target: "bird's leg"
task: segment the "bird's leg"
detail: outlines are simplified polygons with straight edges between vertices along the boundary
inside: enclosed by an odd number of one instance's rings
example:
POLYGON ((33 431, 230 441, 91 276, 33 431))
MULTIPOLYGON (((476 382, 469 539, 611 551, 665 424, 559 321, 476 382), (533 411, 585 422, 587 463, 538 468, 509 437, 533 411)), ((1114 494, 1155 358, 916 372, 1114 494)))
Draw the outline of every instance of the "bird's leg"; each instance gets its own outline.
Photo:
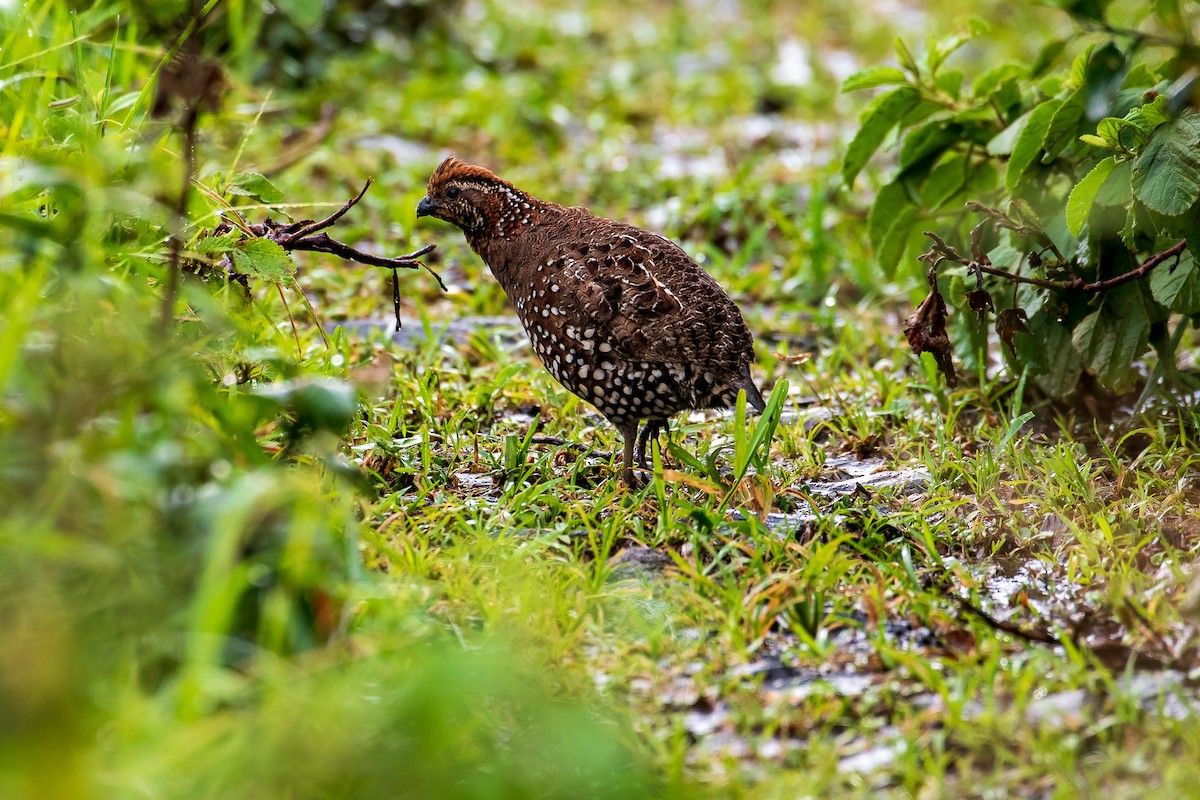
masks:
POLYGON ((649 419, 638 437, 634 458, 642 468, 649 469, 649 445, 651 441, 657 438, 659 431, 667 429, 667 421, 662 419, 649 419))
POLYGON ((635 449, 638 441, 637 428, 637 421, 630 425, 620 429, 624 442, 622 479, 630 489, 639 489, 645 484, 635 473, 634 469, 635 457, 635 449))

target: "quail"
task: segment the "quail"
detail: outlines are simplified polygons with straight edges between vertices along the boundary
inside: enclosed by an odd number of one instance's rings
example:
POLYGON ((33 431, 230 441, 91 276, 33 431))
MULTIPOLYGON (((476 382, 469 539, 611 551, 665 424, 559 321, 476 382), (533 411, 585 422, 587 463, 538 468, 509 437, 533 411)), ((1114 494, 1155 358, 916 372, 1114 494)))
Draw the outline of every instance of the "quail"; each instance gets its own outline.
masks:
POLYGON ((745 390, 749 407, 762 412, 765 403, 750 374, 754 341, 738 308, 713 278, 677 245, 664 237, 621 222, 594 216, 583 208, 562 206, 536 198, 487 170, 450 157, 437 167, 417 208, 417 216, 432 216, 457 226, 509 296, 541 362, 562 385, 591 404, 618 429, 624 440, 622 477, 629 486, 640 485, 633 467, 646 467, 647 443, 667 427, 668 418, 680 411, 732 407, 739 390, 745 390))

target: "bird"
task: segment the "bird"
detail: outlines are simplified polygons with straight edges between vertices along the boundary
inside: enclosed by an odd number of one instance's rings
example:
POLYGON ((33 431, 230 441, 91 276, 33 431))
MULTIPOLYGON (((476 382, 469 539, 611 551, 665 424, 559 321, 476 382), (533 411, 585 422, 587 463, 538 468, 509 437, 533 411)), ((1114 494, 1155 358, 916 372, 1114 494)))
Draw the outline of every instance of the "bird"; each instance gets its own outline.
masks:
POLYGON ((586 208, 560 205, 537 198, 481 166, 469 164, 450 156, 440 163, 428 180, 427 192, 416 208, 417 217, 434 217, 458 227, 505 291, 531 341, 536 356, 558 382, 590 404, 616 428, 623 438, 622 480, 632 489, 643 485, 634 468, 647 469, 647 445, 668 427, 668 418, 682 411, 733 407, 740 389, 745 391, 747 405, 759 413, 766 407, 749 369, 754 359, 753 338, 739 309, 718 283, 677 244, 661 235, 622 222, 592 215, 586 208))

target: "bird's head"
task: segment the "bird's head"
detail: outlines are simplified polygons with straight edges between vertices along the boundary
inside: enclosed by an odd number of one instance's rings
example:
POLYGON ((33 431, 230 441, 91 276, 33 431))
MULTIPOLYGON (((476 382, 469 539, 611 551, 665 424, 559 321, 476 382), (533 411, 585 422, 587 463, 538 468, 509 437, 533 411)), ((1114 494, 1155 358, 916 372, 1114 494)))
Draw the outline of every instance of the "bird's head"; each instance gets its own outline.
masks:
POLYGON ((426 194, 417 207, 417 217, 430 216, 452 223, 468 234, 479 234, 491 227, 505 228, 523 202, 528 210, 529 197, 484 167, 466 164, 450 156, 440 164, 429 179, 426 194))

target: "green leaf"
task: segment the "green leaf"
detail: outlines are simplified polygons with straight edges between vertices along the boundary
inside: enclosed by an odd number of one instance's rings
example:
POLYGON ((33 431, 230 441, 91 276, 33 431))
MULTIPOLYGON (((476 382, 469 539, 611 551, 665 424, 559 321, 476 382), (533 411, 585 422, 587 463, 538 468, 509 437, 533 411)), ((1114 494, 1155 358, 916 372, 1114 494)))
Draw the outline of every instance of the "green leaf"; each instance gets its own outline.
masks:
POLYGON ((1030 335, 1017 338, 1019 361, 1026 363, 1033 363, 1038 369, 1035 381, 1041 389, 1056 398, 1063 398, 1075 389, 1082 371, 1080 357, 1073 344, 1070 330, 1045 311, 1032 316, 1028 324, 1030 335))
POLYGON ((1179 216, 1193 207, 1200 195, 1200 115, 1190 109, 1173 121, 1158 128, 1133 164, 1132 185, 1135 196, 1150 209, 1167 216, 1179 216))
POLYGON ((919 102, 920 96, 917 90, 909 86, 902 86, 878 96, 864 110, 860 122, 860 127, 847 149, 843 164, 843 179, 847 185, 851 185, 857 175, 901 118, 919 102))
POLYGON ((1069 86, 1076 88, 1081 87, 1085 83, 1087 70, 1089 61, 1095 49, 1095 44, 1088 46, 1083 53, 1076 57, 1072 64, 1069 80, 1069 86))
POLYGON ((191 249, 195 253, 208 255, 225 253, 233 249, 238 241, 235 238, 227 235, 221 236, 212 236, 203 238, 197 241, 191 249))
POLYGON ((1120 150, 1120 148, 1115 146, 1105 139, 1095 135, 1089 134, 1085 134, 1079 137, 1081 142, 1100 149, 1113 150, 1120 150))
POLYGON ((937 87, 952 97, 953 99, 958 100, 961 95, 962 84, 964 76, 962 70, 948 70, 938 74, 936 81, 937 87))
POLYGON ((962 127, 944 120, 934 120, 914 130, 906 135, 900 149, 899 164, 903 171, 924 160, 938 156, 962 136, 962 127))
POLYGON ((232 251, 232 257, 235 269, 246 275, 274 283, 282 281, 286 277, 294 274, 296 267, 289 254, 277 243, 268 239, 257 238, 239 242, 232 251))
POLYGON ((1125 119, 1146 133, 1151 133, 1159 126, 1169 121, 1165 108, 1167 99, 1165 95, 1160 95, 1153 101, 1131 110, 1127 113, 1125 119))
POLYGON ((236 176, 226 188, 226 192, 234 195, 247 196, 259 199, 263 203, 274 203, 283 202, 284 194, 266 177, 256 172, 246 172, 236 176))
POLYGON ((1131 178, 1131 162, 1127 160, 1119 162, 1102 185, 1095 198, 1095 203, 1100 206, 1111 207, 1124 207, 1132 201, 1131 178))
POLYGON ((894 38, 894 47, 896 51, 898 61, 903 69, 914 75, 920 75, 920 70, 915 59, 904 41, 899 37, 894 38))
POLYGON ((1132 386, 1135 374, 1132 368, 1133 362, 1144 354, 1148 343, 1150 320, 1140 289, 1132 282, 1111 290, 1105 295, 1098 310, 1084 318, 1076 327, 1072 336, 1072 341, 1084 365, 1094 373, 1104 385, 1118 392, 1127 390, 1132 386))
POLYGON ((1138 147, 1137 137, 1130 137, 1127 142, 1122 135, 1123 131, 1131 129, 1137 133, 1138 129, 1134 124, 1123 118, 1106 117, 1097 124, 1096 135, 1102 140, 1108 148, 1120 151, 1129 148, 1138 147))
POLYGON ((954 154, 937 166, 930 174, 923 188, 923 206, 927 209, 935 211, 955 196, 965 185, 968 175, 968 160, 965 154, 954 154))
POLYGON ((1033 109, 1026 123, 1021 130, 1013 147, 1005 178, 1005 185, 1011 192, 1021 177, 1033 163, 1041 149, 1052 118, 1062 105, 1062 101, 1053 99, 1044 102, 1033 109))
POLYGON ((919 217, 919 210, 914 206, 908 206, 899 213, 888 227, 880 246, 876 252, 876 258, 886 277, 892 278, 903 255, 910 235, 919 217))
POLYGON ((977 97, 988 97, 1002 84, 1012 79, 1020 80, 1028 77, 1028 69, 1021 65, 1010 62, 999 65, 990 69, 975 80, 972 86, 972 92, 977 97))
POLYGON ((886 186, 879 192, 868 219, 868 234, 878 263, 886 277, 892 277, 904 251, 907 240, 919 216, 919 211, 910 195, 905 181, 898 180, 886 186))
POLYGON ((1010 155, 1013 151, 1019 137, 1029 122, 1033 112, 1032 110, 1026 112, 1012 122, 1002 131, 987 142, 987 153, 993 156, 1010 155))
POLYGON ((1083 18, 1093 22, 1103 22, 1106 8, 1111 0, 1059 0, 1058 4, 1071 15, 1083 18))
POLYGON ((325 15, 324 0, 275 0, 274 4, 289 17, 296 26, 305 30, 313 30, 321 23, 325 15))
POLYGON ((1066 39, 1054 39, 1043 45, 1030 70, 1031 76, 1035 78, 1044 74, 1053 64, 1061 54, 1067 45, 1066 39))
POLYGON ((879 251, 890 227, 898 216, 916 205, 904 180, 896 180, 882 188, 877 195, 868 217, 868 237, 873 250, 879 251))
POLYGON ((1180 258, 1178 264, 1164 263, 1155 268, 1150 277, 1150 290, 1155 299, 1173 313, 1188 314, 1200 313, 1200 269, 1196 266, 1192 253, 1185 249, 1180 258))
POLYGON ((1048 125, 1042 147, 1045 152, 1041 162, 1049 163, 1055 158, 1070 144, 1078 138, 1078 131, 1086 106, 1086 93, 1083 87, 1074 92, 1058 107, 1048 125))
POLYGON ((897 67, 887 66, 877 66, 857 72, 849 76, 841 85, 841 92, 848 92, 894 84, 903 84, 908 82, 908 78, 905 72, 897 67))
POLYGON ((1066 216, 1068 229, 1074 236, 1079 236, 1093 206, 1096 195, 1117 164, 1115 157, 1108 157, 1101 161, 1072 189, 1067 202, 1066 216))

